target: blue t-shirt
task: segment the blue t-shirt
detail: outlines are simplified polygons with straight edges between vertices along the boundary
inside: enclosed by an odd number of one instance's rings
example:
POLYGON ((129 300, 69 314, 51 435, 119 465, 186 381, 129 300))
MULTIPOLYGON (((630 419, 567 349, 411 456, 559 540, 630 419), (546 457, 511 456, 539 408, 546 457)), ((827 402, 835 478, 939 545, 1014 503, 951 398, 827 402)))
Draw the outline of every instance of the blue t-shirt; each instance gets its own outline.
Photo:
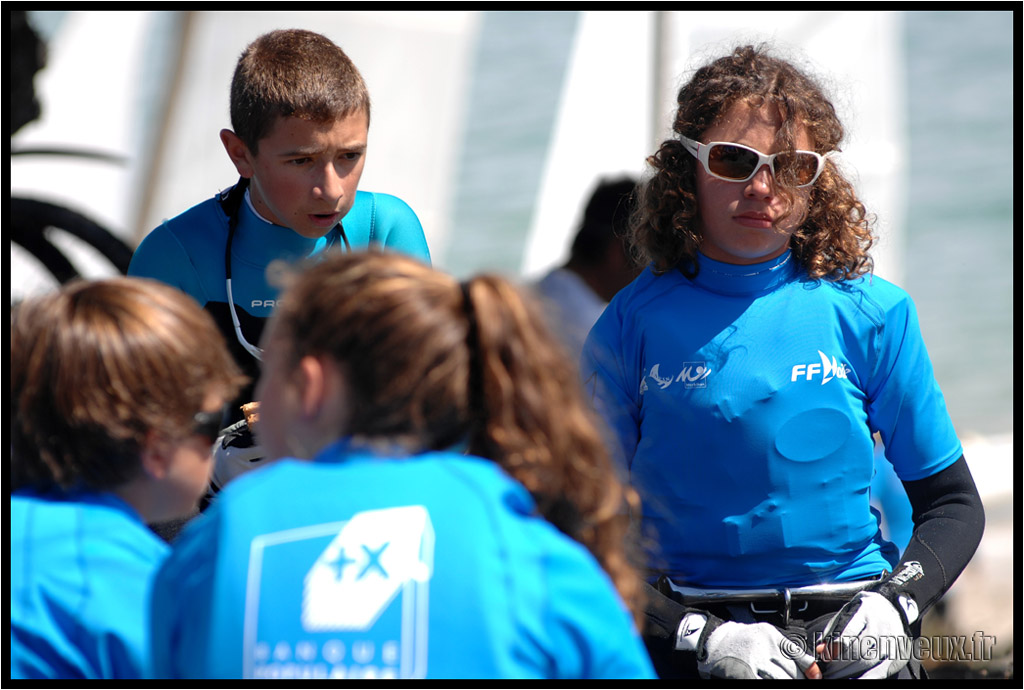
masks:
POLYGON ((10 499, 11 678, 90 679, 128 679, 144 677, 149 644, 148 604, 151 579, 168 551, 168 546, 145 526, 139 516, 128 504, 112 494, 81 491, 64 494, 17 491, 10 499))
POLYGON ((610 580, 588 551, 536 515, 531 495, 491 462, 450 452, 401 457, 374 455, 338 442, 309 463, 283 459, 237 479, 223 490, 205 513, 185 528, 155 582, 152 615, 155 677, 266 678, 653 678, 650 662, 628 614, 610 580))
POLYGON ((772 261, 748 266, 727 265, 701 256, 699 275, 692 281, 676 270, 656 277, 649 269, 615 298, 588 336, 580 371, 618 441, 616 449, 644 503, 643 521, 660 546, 651 568, 691 585, 717 587, 795 586, 872 577, 895 565, 897 550, 881 538, 877 515, 868 504, 873 471, 873 432, 881 436, 887 457, 903 481, 923 479, 951 465, 963 454, 927 355, 912 302, 903 290, 875 276, 836 282, 809 280, 788 252, 772 261))
MULTIPOLYGON (((228 306, 225 255, 228 232, 228 219, 221 206, 218 195, 199 204, 162 224, 147 235, 134 252, 128 271, 129 276, 153 278, 177 288, 192 296, 216 321, 235 359, 253 381, 259 376, 258 363, 238 341, 228 306)), ((290 229, 270 223, 256 214, 247 199, 241 204, 231 252, 232 294, 241 330, 249 344, 258 345, 264 326, 276 303, 279 289, 267 269, 276 260, 295 263, 331 250, 345 251, 337 226, 323 237, 316 239, 305 238, 290 229)), ((342 220, 345 235, 354 250, 372 246, 402 253, 430 264, 430 256, 422 227, 414 211, 402 199, 386 194, 358 191, 352 208, 342 220)))

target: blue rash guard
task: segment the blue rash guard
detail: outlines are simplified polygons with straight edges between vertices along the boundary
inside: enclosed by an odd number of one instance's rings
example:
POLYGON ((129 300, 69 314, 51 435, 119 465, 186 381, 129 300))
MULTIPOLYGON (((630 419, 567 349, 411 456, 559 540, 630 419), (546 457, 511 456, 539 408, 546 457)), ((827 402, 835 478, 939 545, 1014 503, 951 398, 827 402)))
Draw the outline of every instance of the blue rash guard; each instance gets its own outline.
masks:
MULTIPOLYGON (((252 381, 258 377, 258 364, 238 341, 228 307, 225 268, 225 252, 228 233, 228 220, 217 195, 168 220, 147 235, 135 251, 127 273, 131 276, 153 278, 178 288, 191 296, 212 315, 220 328, 235 359, 252 381)), ((246 200, 240 206, 231 257, 233 297, 242 332, 249 344, 258 345, 263 328, 277 300, 279 289, 268 275, 268 266, 276 260, 297 262, 333 249, 345 251, 337 226, 320 239, 307 239, 290 229, 270 223, 258 215, 252 207, 246 190, 246 200)), ((358 191, 352 208, 342 221, 345 235, 353 248, 379 247, 404 253, 429 264, 430 255, 421 225, 413 210, 402 199, 386 194, 358 191)), ((242 403, 251 400, 251 395, 242 395, 242 403)))
POLYGON ((19 489, 10 499, 10 561, 11 631, 10 672, 12 678, 87 679, 130 679, 144 677, 148 655, 148 597, 152 578, 168 551, 168 546, 145 526, 137 512, 114 494, 82 491, 43 493, 19 489))
POLYGON ((768 262, 747 266, 728 265, 700 256, 700 274, 692 281, 676 270, 659 276, 648 270, 616 296, 589 335, 580 370, 617 439, 620 456, 642 498, 644 526, 659 543, 650 568, 688 585, 711 587, 795 586, 875 577, 897 564, 897 549, 881 537, 878 516, 868 501, 873 471, 873 432, 879 433, 888 459, 904 482, 926 478, 951 465, 963 454, 927 355, 912 302, 903 290, 875 276, 835 282, 808 279, 788 252, 768 262))
POLYGON ((371 454, 340 440, 310 462, 280 460, 231 482, 204 513, 184 529, 154 584, 152 627, 155 678, 654 678, 650 662, 629 615, 606 574, 588 551, 537 515, 529 493, 489 461, 448 452, 408 456, 371 454))

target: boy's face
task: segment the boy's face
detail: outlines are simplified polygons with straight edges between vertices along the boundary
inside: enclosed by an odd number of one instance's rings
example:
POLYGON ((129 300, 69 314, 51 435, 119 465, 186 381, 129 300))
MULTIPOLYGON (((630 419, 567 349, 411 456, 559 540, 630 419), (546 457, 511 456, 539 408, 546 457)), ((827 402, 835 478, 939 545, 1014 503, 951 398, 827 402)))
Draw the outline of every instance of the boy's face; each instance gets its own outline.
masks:
MULTIPOLYGON (((702 253, 712 259, 731 264, 750 264, 768 260, 785 253, 791 237, 807 214, 811 187, 784 190, 774 179, 766 164, 750 180, 743 182, 727 181, 712 177, 698 164, 697 169, 697 192, 702 253)), ((775 134, 783 124, 778 109, 770 106, 754 108, 740 100, 700 137, 703 142, 720 141, 739 143, 767 154, 776 153, 775 134)), ((806 128, 800 128, 795 141, 797 149, 813 150, 813 142, 806 128)))
MULTIPOLYGON (((207 493, 214 467, 212 445, 215 440, 203 432, 197 431, 190 435, 168 439, 156 436, 149 437, 143 450, 144 455, 162 458, 158 463, 161 469, 155 480, 159 489, 155 494, 158 498, 147 502, 144 517, 147 521, 158 522, 190 516, 194 513, 201 498, 207 493)), ((219 414, 225 401, 218 397, 210 395, 207 399, 202 411, 219 414)), ((143 459, 144 465, 149 461, 143 459)))
POLYGON ((221 133, 222 140, 240 175, 250 179, 250 193, 254 207, 266 219, 278 225, 289 228, 304 237, 314 239, 324 236, 352 207, 365 160, 368 126, 366 113, 358 112, 329 123, 317 123, 294 117, 280 117, 265 137, 260 140, 258 154, 253 155, 237 136, 227 130, 221 133))

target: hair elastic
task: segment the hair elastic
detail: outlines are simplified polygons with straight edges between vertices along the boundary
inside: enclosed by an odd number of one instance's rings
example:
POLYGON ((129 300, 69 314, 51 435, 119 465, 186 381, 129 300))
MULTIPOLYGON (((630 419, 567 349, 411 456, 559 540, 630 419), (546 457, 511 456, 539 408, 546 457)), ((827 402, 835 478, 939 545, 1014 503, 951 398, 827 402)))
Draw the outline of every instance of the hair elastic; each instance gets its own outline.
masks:
POLYGON ((463 310, 470 327, 469 329, 468 338, 472 340, 475 336, 476 326, 476 317, 471 298, 470 291, 471 279, 469 280, 460 282, 459 285, 463 299, 463 310))

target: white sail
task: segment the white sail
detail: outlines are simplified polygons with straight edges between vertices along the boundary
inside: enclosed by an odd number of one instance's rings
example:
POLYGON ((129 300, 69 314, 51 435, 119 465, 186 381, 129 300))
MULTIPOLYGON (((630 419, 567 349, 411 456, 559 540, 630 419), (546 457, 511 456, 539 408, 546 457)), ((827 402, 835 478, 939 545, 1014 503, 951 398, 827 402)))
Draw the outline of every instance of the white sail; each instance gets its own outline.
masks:
POLYGON ((654 85, 651 72, 655 25, 653 21, 654 12, 583 12, 580 20, 561 97, 558 114, 525 249, 521 273, 529 275, 551 267, 564 258, 591 190, 599 177, 625 174, 639 176, 651 142, 651 112, 654 85))

